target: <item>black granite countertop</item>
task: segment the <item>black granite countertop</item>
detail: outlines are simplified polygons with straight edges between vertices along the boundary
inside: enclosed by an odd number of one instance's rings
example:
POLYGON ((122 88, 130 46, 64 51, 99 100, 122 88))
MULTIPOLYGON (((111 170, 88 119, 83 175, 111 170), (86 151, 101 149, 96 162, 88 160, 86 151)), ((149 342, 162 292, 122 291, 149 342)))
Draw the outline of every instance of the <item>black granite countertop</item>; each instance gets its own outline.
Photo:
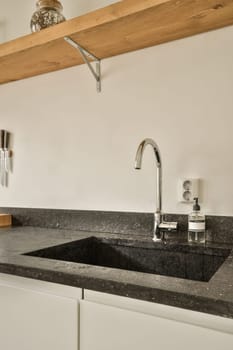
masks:
MULTIPOLYGON (((120 241, 126 240, 134 245, 142 243, 151 245, 151 238, 139 234, 135 235, 104 233, 97 233, 71 230, 53 229, 33 227, 14 227, 0 230, 0 272, 57 283, 69 285, 149 301, 203 312, 226 317, 233 318, 233 245, 212 243, 205 248, 208 254, 214 254, 214 249, 230 249, 230 254, 212 278, 207 282, 203 282, 148 273, 138 272, 71 262, 61 261, 24 255, 26 253, 90 237, 95 237, 105 239, 109 238, 120 241)), ((171 249, 183 243, 169 240, 166 249, 171 249)), ((196 247, 192 249, 205 249, 196 247)), ((162 243, 152 243, 156 245, 162 243)), ((184 248, 188 244, 183 244, 184 248)))

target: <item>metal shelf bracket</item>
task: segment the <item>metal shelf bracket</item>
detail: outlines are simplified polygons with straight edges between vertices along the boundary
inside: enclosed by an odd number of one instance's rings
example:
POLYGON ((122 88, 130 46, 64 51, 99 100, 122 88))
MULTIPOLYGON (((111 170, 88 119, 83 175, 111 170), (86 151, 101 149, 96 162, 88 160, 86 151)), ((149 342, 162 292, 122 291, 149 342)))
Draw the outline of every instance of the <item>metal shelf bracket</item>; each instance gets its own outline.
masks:
POLYGON ((71 38, 66 36, 64 39, 66 42, 79 51, 84 61, 87 65, 95 79, 97 84, 97 92, 101 92, 101 60, 91 53, 89 52, 72 39, 71 38), (91 63, 94 62, 95 62, 96 67, 96 71, 93 67, 91 63))

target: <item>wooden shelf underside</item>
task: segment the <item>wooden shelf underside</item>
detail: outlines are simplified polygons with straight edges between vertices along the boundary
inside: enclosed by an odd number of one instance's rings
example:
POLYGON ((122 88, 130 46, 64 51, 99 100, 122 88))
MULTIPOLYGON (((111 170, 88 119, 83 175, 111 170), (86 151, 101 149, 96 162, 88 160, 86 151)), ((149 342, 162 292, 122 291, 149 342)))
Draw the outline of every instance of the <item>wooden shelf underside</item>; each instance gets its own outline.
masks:
POLYGON ((175 40, 233 24, 233 0, 124 0, 117 3, 46 29, 38 33, 34 33, 0 45, 0 84, 58 70, 84 63, 77 51, 64 41, 64 36, 69 36, 90 52, 101 59, 175 40))

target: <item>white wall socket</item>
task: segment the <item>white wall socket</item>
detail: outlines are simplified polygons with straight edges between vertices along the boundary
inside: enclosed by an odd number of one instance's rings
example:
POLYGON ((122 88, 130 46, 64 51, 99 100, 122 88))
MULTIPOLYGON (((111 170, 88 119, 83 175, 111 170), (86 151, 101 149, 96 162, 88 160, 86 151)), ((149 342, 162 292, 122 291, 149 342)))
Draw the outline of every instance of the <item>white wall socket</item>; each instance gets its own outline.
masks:
POLYGON ((192 203, 194 197, 199 197, 199 190, 200 180, 196 178, 194 179, 193 177, 192 179, 188 178, 183 178, 185 179, 181 179, 179 183, 179 202, 186 203, 192 203))

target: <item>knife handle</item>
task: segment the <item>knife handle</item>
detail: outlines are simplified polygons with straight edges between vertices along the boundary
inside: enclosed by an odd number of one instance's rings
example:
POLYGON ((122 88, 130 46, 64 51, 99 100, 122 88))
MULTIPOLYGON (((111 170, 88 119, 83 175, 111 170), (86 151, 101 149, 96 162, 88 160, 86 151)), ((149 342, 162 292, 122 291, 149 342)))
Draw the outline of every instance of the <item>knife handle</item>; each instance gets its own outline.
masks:
POLYGON ((4 130, 0 130, 0 148, 3 149, 4 147, 4 130))
POLYGON ((8 131, 4 130, 3 147, 4 146, 3 148, 6 150, 10 149, 9 148, 10 134, 8 131))

